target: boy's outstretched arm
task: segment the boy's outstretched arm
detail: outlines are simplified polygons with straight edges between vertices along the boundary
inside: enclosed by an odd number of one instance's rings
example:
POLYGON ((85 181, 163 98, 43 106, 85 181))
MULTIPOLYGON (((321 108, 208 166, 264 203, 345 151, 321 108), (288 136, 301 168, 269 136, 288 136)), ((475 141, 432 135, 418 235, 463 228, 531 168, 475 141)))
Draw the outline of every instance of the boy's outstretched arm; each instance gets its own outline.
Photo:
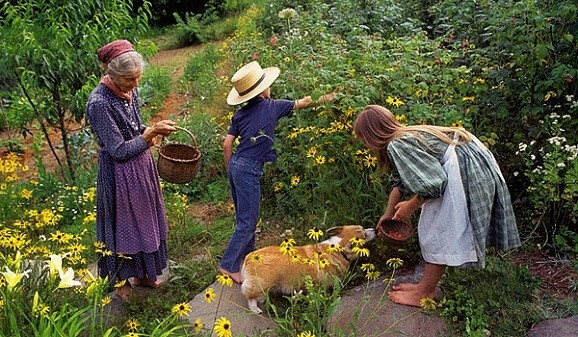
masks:
POLYGON ((307 96, 298 100, 295 101, 294 109, 302 109, 311 106, 315 105, 317 103, 323 103, 331 101, 335 98, 335 93, 331 92, 333 93, 326 94, 322 96, 320 96, 317 102, 313 102, 311 96, 307 96))

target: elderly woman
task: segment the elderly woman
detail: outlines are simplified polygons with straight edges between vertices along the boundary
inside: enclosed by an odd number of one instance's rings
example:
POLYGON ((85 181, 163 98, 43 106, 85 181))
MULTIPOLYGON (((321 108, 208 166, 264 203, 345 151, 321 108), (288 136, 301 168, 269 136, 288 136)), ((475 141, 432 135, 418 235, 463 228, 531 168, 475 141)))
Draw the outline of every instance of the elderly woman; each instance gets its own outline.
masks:
POLYGON ((168 231, 163 198, 155 165, 149 149, 157 135, 166 136, 176 130, 175 123, 169 120, 159 121, 149 128, 142 124, 138 101, 137 87, 143 71, 144 61, 128 40, 117 40, 106 45, 98 50, 98 57, 104 68, 106 73, 97 87, 92 91, 87 104, 87 119, 97 138, 100 149, 98 163, 97 192, 97 218, 96 223, 97 241, 104 244, 104 250, 113 254, 104 254, 98 261, 99 273, 102 278, 108 276, 110 283, 126 280, 124 285, 116 289, 117 295, 123 300, 127 300, 132 287, 128 279, 133 277, 134 285, 156 288, 158 284, 157 277, 167 265, 166 248, 166 239, 168 231))
POLYGON ((407 283, 396 285, 388 295, 392 301, 404 305, 419 306, 422 298, 434 298, 437 285, 448 266, 474 267, 481 268, 485 266, 485 248, 489 244, 501 250, 509 250, 521 245, 509 193, 504 178, 491 152, 473 135, 463 129, 429 125, 403 126, 388 109, 377 105, 369 105, 363 109, 354 124, 354 132, 363 143, 376 154, 381 165, 392 173, 394 185, 390 193, 386 209, 380 220, 388 218, 405 221, 417 210, 421 208, 418 233, 422 255, 426 263, 423 277, 418 284, 407 283))

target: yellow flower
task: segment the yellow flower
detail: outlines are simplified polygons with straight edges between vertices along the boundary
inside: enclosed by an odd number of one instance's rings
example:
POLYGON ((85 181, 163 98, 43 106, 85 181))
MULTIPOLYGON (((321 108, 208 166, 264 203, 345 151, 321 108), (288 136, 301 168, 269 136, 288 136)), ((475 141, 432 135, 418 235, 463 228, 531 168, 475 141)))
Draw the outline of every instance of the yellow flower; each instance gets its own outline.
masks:
POLYGON ((315 165, 323 165, 326 161, 326 160, 325 156, 320 155, 315 158, 315 165))
POLYGON ((263 262, 263 256, 261 254, 257 253, 253 253, 252 255, 251 253, 250 259, 256 262, 261 263, 263 262))
POLYGON ((234 214, 235 212, 235 208, 233 203, 231 202, 227 204, 226 209, 227 207, 227 212, 230 214, 234 214))
POLYGON ((9 291, 13 289, 21 280, 24 276, 28 277, 30 270, 28 270, 22 273, 15 273, 8 268, 8 266, 5 267, 6 271, 7 272, 2 272, 3 275, 6 282, 7 288, 9 291))
POLYGON ((122 280, 114 284, 114 288, 119 288, 123 287, 126 283, 128 281, 125 279, 123 280, 122 280))
POLYGON ((318 151, 316 147, 314 146, 315 147, 311 147, 307 152, 306 157, 311 158, 315 157, 317 155, 318 151))
POLYGON ((465 96, 461 99, 463 100, 461 101, 474 102, 475 98, 476 97, 470 96, 465 96))
POLYGON ((375 167, 377 164, 377 159, 375 156, 371 155, 367 155, 364 159, 364 165, 369 168, 371 167, 375 167))
POLYGON ((283 184, 282 182, 278 182, 274 185, 273 189, 274 187, 274 192, 278 192, 283 188, 283 184))
POLYGON ((138 336, 140 335, 135 332, 129 332, 129 333, 123 336, 124 337, 140 337, 138 336))
POLYGON ((298 185, 300 181, 300 177, 296 176, 293 176, 291 179, 291 186, 296 186, 298 185))
POLYGON ((290 256, 294 255, 295 251, 296 251, 294 247, 292 246, 286 246, 284 247, 280 247, 279 251, 284 255, 286 255, 290 256))
POLYGON ((396 97, 392 103, 392 105, 396 105, 394 106, 398 107, 405 104, 402 100, 396 97))
POLYGON ((427 311, 432 311, 436 309, 437 305, 436 301, 434 299, 430 298, 424 298, 420 299, 420 305, 422 308, 423 309, 427 311))
POLYGON ((125 324, 129 331, 133 332, 137 331, 140 325, 140 323, 135 319, 129 319, 125 324))
POLYGON ((105 307, 106 306, 112 302, 112 298, 110 296, 106 296, 101 299, 101 307, 105 307))
POLYGON ((387 100, 386 98, 386 103, 391 104, 389 105, 393 104, 394 100, 394 98, 390 96, 388 96, 387 100))
POLYGON ((308 331, 303 331, 305 332, 301 332, 298 336, 297 334, 297 337, 316 337, 316 335, 308 331))
POLYGON ((284 58, 284 60, 287 64, 288 63, 291 61, 291 58, 287 56, 287 57, 284 58))
POLYGON ((194 323, 193 325, 196 333, 200 332, 203 329, 204 325, 200 319, 201 318, 197 318, 194 323))
POLYGON ((313 228, 308 230, 307 235, 309 238, 314 240, 318 241, 320 237, 324 235, 323 231, 316 227, 313 228))
POLYGON ((378 271, 368 271, 366 274, 366 278, 369 280, 374 281, 378 279, 380 275, 380 272, 378 271))
POLYGON ((349 241, 353 246, 360 247, 364 245, 365 244, 365 240, 361 238, 353 237, 355 238, 350 239, 349 241))
POLYGON ((290 260, 292 263, 296 263, 301 261, 301 259, 300 255, 296 254, 295 254, 293 255, 292 255, 290 260))
POLYGON ((462 128, 463 126, 463 124, 461 120, 459 120, 454 122, 450 125, 453 127, 457 127, 462 128))
POLYGON ((171 310, 171 312, 176 313, 179 317, 183 317, 188 315, 192 310, 192 309, 189 303, 185 302, 183 302, 174 306, 171 310))
POLYGON ((369 256, 369 250, 366 248, 364 248, 356 246, 357 247, 353 247, 352 252, 356 254, 361 257, 361 256, 365 256, 365 257, 369 256))
POLYGON ((312 266, 314 266, 315 262, 311 259, 309 258, 305 258, 300 261, 305 265, 312 266))
POLYGON ((210 287, 205 290, 204 299, 205 302, 210 303, 214 300, 215 300, 216 296, 214 289, 215 288, 210 287))
POLYGON ((330 253, 342 252, 346 249, 338 244, 332 244, 328 246, 327 251, 330 253))
POLYGON ((386 263, 390 268, 394 268, 396 269, 402 266, 404 261, 399 258, 391 258, 387 260, 386 263))
POLYGON ((283 248, 288 246, 293 247, 296 243, 296 241, 292 238, 285 238, 280 245, 283 248))
POLYGON ((375 266, 371 263, 363 263, 360 268, 362 271, 366 271, 366 272, 375 270, 375 266))
POLYGON ((217 335, 217 337, 232 337, 232 335, 231 322, 227 319, 223 317, 220 317, 215 323, 214 327, 214 331, 217 335))
POLYGON ((229 275, 225 274, 221 274, 217 276, 217 280, 221 285, 230 287, 233 285, 233 281, 231 277, 229 275))
POLYGON ((322 269, 330 265, 330 261, 328 259, 324 258, 323 258, 319 261, 319 265, 321 269, 322 269))
POLYGON ((25 199, 28 200, 32 198, 32 191, 31 191, 27 189, 22 189, 20 196, 25 199))

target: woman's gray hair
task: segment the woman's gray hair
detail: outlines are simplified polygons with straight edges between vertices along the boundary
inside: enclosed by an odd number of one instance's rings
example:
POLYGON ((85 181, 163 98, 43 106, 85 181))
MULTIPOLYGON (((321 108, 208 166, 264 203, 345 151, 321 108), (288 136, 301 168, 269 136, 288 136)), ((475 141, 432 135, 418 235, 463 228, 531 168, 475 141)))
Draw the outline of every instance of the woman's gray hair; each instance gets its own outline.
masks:
POLYGON ((143 70, 145 65, 144 61, 142 57, 138 52, 134 51, 130 51, 121 54, 110 61, 107 65, 106 71, 108 75, 115 77, 120 77, 129 75, 134 73, 139 70, 143 70))

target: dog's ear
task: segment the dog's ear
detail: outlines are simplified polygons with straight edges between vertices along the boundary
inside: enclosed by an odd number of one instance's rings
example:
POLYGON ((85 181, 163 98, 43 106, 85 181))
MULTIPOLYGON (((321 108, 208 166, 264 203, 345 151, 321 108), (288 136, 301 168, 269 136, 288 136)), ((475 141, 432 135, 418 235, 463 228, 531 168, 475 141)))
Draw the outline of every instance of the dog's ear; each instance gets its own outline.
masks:
POLYGON ((338 235, 341 231, 343 227, 344 226, 337 226, 335 227, 329 228, 326 232, 328 236, 333 236, 338 235))

